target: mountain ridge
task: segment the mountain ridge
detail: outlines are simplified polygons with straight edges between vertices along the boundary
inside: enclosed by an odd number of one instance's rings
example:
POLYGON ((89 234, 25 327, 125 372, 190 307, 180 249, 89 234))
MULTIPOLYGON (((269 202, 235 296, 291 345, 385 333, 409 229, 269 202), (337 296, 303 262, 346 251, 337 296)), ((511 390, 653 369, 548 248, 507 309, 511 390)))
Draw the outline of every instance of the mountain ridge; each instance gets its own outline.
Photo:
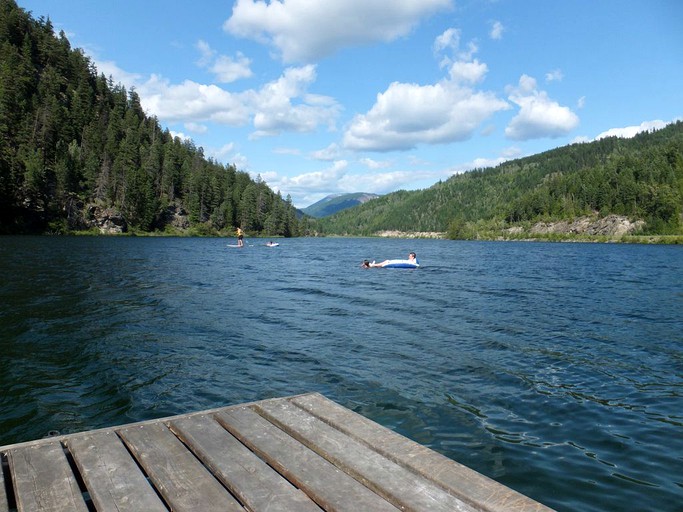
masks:
POLYGON ((569 220, 585 217, 602 217, 612 214, 626 217, 639 224, 642 234, 665 235, 683 235, 683 121, 677 121, 661 129, 641 133, 631 138, 608 137, 591 142, 572 144, 534 155, 509 161, 494 167, 476 169, 456 175, 422 190, 392 192, 372 201, 318 220, 316 228, 320 234, 363 236, 374 236, 381 231, 416 232, 448 232, 449 238, 506 238, 511 227, 522 228, 518 235, 522 239, 536 223, 569 220))
POLYGON ((380 197, 380 195, 371 193, 359 192, 354 193, 348 193, 330 194, 319 201, 301 210, 307 215, 316 218, 320 218, 332 215, 341 211, 367 202, 380 197))

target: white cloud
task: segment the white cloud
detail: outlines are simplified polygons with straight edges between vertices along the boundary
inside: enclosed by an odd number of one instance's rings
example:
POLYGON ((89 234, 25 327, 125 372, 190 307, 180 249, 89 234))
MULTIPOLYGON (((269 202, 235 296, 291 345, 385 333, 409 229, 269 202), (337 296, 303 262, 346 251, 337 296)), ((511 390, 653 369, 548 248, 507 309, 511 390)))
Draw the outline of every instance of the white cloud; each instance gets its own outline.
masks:
POLYGON ((374 0, 370 2, 363 0, 286 0, 265 2, 261 0, 237 0, 233 7, 232 15, 223 25, 224 30, 235 36, 252 39, 275 47, 285 62, 312 62, 331 54, 344 47, 365 45, 377 42, 387 42, 406 35, 418 24, 421 19, 451 7, 453 0, 374 0))
POLYGON ((323 149, 316 151, 311 154, 312 158, 323 161, 332 161, 339 158, 341 152, 338 144, 333 143, 323 149))
POLYGON ((266 85, 254 94, 252 101, 256 112, 253 120, 256 131, 251 136, 256 138, 265 136, 276 135, 284 131, 311 132, 321 124, 327 124, 331 130, 341 108, 333 98, 320 95, 308 95, 307 90, 308 86, 316 80, 315 66, 308 65, 297 68, 288 68, 279 79, 266 85), (298 100, 295 105, 292 100, 298 100))
POLYGON ((504 33, 504 28, 501 22, 499 21, 494 21, 490 32, 490 38, 495 40, 499 40, 502 39, 503 31, 504 33))
MULTIPOLYGON (((384 194, 402 188, 415 189, 419 181, 426 182, 430 185, 444 177, 444 172, 417 170, 405 171, 401 170, 378 173, 369 172, 349 173, 349 163, 345 160, 339 160, 323 170, 301 174, 293 177, 279 176, 276 172, 262 173, 262 178, 275 190, 285 191, 292 196, 294 204, 298 207, 305 207, 331 194, 356 192, 361 191, 371 193, 384 194)), ((382 162, 377 162, 378 166, 382 168, 382 162)))
POLYGON ((208 121, 233 126, 245 126, 253 122, 254 129, 251 138, 280 134, 285 131, 300 132, 312 132, 322 124, 333 130, 341 108, 333 98, 309 93, 307 89, 316 79, 315 67, 310 65, 299 68, 287 68, 279 79, 264 85, 261 89, 232 93, 216 85, 206 85, 187 80, 179 84, 172 84, 162 77, 153 74, 146 82, 136 85, 143 107, 149 113, 166 122, 184 122, 188 126, 201 127, 199 123, 208 121))
POLYGON ((353 192, 360 191, 379 194, 384 194, 401 189, 416 189, 416 182, 425 181, 429 181, 430 185, 439 180, 438 174, 432 171, 398 170, 380 173, 373 173, 350 175, 345 176, 338 184, 341 192, 353 192))
POLYGON ((249 169, 249 163, 248 158, 240 153, 237 153, 230 158, 231 163, 233 163, 237 169, 243 170, 245 169, 249 169))
POLYGON ((230 83, 243 78, 250 78, 253 74, 250 68, 251 61, 239 52, 234 59, 230 57, 222 55, 217 57, 210 69, 216 76, 219 81, 223 83, 230 83))
POLYGON ((98 74, 102 74, 107 78, 111 77, 115 84, 123 84, 128 89, 136 84, 142 79, 142 75, 135 73, 130 73, 117 66, 115 62, 111 61, 99 61, 94 59, 97 68, 98 74))
POLYGON ((377 170, 375 169, 387 168, 392 165, 390 161, 377 161, 370 158, 363 158, 358 161, 370 169, 377 170))
POLYGON ((234 151, 235 147, 234 143, 227 143, 220 148, 216 150, 211 151, 209 154, 219 161, 223 161, 227 160, 229 155, 234 151))
POLYGON ((546 83, 547 82, 562 81, 563 77, 564 77, 562 72, 560 69, 556 69, 547 73, 545 76, 546 83))
POLYGON ((578 126, 580 118, 568 108, 549 98, 546 92, 538 90, 535 79, 523 74, 517 87, 508 87, 509 99, 520 107, 518 114, 512 119, 505 131, 507 137, 514 140, 524 140, 547 137, 553 138, 565 135, 578 126))
POLYGON ((482 81, 488 71, 488 68, 486 64, 482 63, 475 59, 474 61, 468 62, 459 61, 454 63, 453 64, 450 69, 450 76, 454 83, 468 83, 475 84, 482 81))
POLYGON ((579 109, 583 109, 585 106, 586 99, 585 96, 583 96, 579 98, 577 102, 577 108, 579 109))
POLYGON ((476 91, 448 80, 436 84, 421 86, 416 84, 392 83, 384 93, 378 94, 376 104, 365 114, 355 116, 344 136, 344 147, 354 150, 368 150, 379 151, 402 150, 413 148, 420 144, 437 144, 465 140, 469 138, 479 125, 497 111, 507 109, 508 104, 491 93, 476 91))
POLYGON ((197 123, 191 122, 189 122, 184 124, 185 128, 189 131, 193 133, 203 134, 208 132, 208 127, 205 125, 197 123))
POLYGON ((353 150, 386 151, 411 149, 420 144, 441 144, 469 139, 477 128, 497 111, 509 109, 508 103, 498 98, 494 93, 476 90, 472 87, 483 80, 488 70, 488 66, 471 57, 478 50, 472 42, 464 52, 460 48, 460 30, 449 28, 436 38, 433 47, 437 53, 443 52, 447 55, 441 61, 442 66, 448 65, 449 77, 435 84, 424 85, 394 82, 384 92, 377 95, 376 102, 366 114, 355 115, 343 137, 343 147, 353 150))
POLYGON ((216 53, 210 46, 208 43, 200 39, 195 45, 200 53, 200 57, 196 64, 201 67, 206 67, 210 64, 214 57, 216 53))
POLYGON ((187 141, 191 140, 191 137, 181 132, 178 132, 171 130, 169 132, 173 138, 178 138, 184 141, 187 141))
POLYGON ((250 59, 246 58, 241 52, 237 52, 235 58, 223 55, 218 55, 204 40, 199 40, 196 45, 201 55, 196 64, 203 68, 207 68, 216 75, 217 80, 222 83, 231 83, 239 79, 251 77, 253 74, 250 68, 251 64, 250 59))
POLYGON ((449 50, 454 53, 459 48, 461 33, 460 29, 450 28, 444 31, 443 33, 436 37, 433 45, 435 53, 439 53, 445 50, 449 50))
POLYGON ((271 187, 278 190, 285 190, 294 197, 298 197, 313 193, 332 193, 337 190, 337 185, 347 172, 348 164, 346 160, 334 161, 331 166, 320 171, 305 173, 293 177, 283 176, 279 176, 274 173, 266 180, 271 187), (326 192, 329 190, 333 192, 326 192))
POLYGON ((243 95, 231 93, 215 85, 203 85, 190 80, 186 80, 179 84, 171 84, 168 80, 153 74, 150 79, 138 86, 138 90, 143 107, 151 114, 166 122, 187 122, 214 121, 221 124, 235 125, 246 125, 249 121, 251 111, 243 95))
POLYGON ((619 128, 613 128, 601 133, 595 137, 595 140, 613 136, 623 138, 631 138, 640 133, 645 131, 656 130, 664 128, 668 123, 661 120, 645 121, 638 126, 630 126, 619 128))

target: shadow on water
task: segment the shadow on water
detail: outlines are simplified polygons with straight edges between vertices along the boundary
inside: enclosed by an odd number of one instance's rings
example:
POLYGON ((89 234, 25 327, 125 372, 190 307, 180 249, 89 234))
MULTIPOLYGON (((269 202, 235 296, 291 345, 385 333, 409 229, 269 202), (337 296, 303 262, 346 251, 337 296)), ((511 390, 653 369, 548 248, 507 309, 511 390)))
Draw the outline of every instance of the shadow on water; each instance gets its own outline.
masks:
POLYGON ((278 396, 317 391, 346 406, 558 510, 675 510, 683 495, 680 467, 683 460, 683 254, 677 247, 363 239, 285 239, 277 249, 254 242, 243 249, 229 248, 225 239, 141 238, 5 238, 0 247, 0 264, 5 271, 0 288, 0 389, 0 445, 44 436, 50 429, 66 433, 278 396), (361 269, 361 260, 404 257, 414 249, 423 266, 417 270, 361 269))

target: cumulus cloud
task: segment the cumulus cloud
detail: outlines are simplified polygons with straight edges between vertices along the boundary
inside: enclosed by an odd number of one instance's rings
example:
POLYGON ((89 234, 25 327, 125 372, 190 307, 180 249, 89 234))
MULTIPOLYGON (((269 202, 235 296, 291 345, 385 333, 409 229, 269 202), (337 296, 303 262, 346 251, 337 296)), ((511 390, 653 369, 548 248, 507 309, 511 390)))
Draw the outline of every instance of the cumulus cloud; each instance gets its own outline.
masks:
POLYGON ((215 85, 205 85, 190 80, 186 80, 179 84, 172 84, 166 79, 157 75, 153 75, 150 79, 138 86, 138 90, 143 107, 150 113, 167 122, 191 122, 212 121, 223 124, 234 125, 244 125, 249 122, 251 111, 244 95, 231 93, 215 85))
POLYGON ((331 130, 341 108, 332 97, 308 94, 307 87, 316 80, 315 66, 308 65, 297 68, 288 68, 279 79, 268 84, 253 95, 252 101, 256 110, 253 123, 256 130, 252 137, 276 135, 284 131, 311 132, 321 124, 326 124, 331 130))
POLYGON ((345 159, 333 162, 331 166, 319 171, 304 173, 293 177, 283 176, 273 176, 267 181, 270 186, 279 190, 287 190, 290 194, 299 196, 304 195, 313 191, 325 191, 333 189, 339 181, 343 178, 347 171, 348 163, 345 159))
POLYGON ((226 83, 230 83, 245 78, 250 78, 253 74, 250 68, 251 61, 242 54, 238 52, 234 58, 223 55, 217 57, 210 69, 216 76, 219 82, 226 83))
POLYGON ((568 108, 549 98, 546 92, 538 90, 535 78, 523 74, 517 87, 508 87, 509 100, 520 107, 518 114, 514 117, 506 128, 505 133, 508 138, 515 140, 526 140, 547 137, 555 138, 565 135, 578 126, 580 118, 568 108))
POLYGON ((260 0, 237 0, 233 7, 232 15, 223 25, 224 30, 235 36, 252 39, 270 45, 275 48, 285 62, 314 62, 345 47, 392 41, 409 33, 423 18, 451 7, 453 0, 374 0, 370 2, 363 0, 286 0, 267 2, 260 0))
POLYGON ((476 60, 466 60, 471 57, 472 45, 464 52, 460 52, 460 32, 454 29, 449 29, 435 39, 434 49, 440 51, 447 50, 450 54, 446 58, 450 63, 448 77, 435 84, 424 85, 394 82, 382 93, 378 94, 376 102, 367 113, 355 116, 343 137, 343 147, 353 150, 386 151, 411 149, 420 144, 439 144, 469 139, 477 128, 497 111, 509 109, 508 103, 498 98, 494 93, 476 90, 472 87, 483 80, 488 69, 486 65, 476 60))
POLYGON ((639 133, 652 130, 656 130, 664 128, 668 123, 661 120, 645 121, 638 126, 630 126, 619 128, 613 128, 599 134, 594 140, 598 140, 607 137, 631 138, 639 133))
POLYGON ((241 52, 237 52, 235 58, 224 55, 219 55, 204 40, 198 40, 196 47, 200 53, 200 57, 197 62, 198 66, 209 69, 216 77, 219 82, 224 83, 230 83, 243 78, 249 78, 253 74, 250 68, 251 64, 251 60, 245 57, 241 52))
POLYGON ((213 84, 207 85, 188 80, 176 85, 157 75, 153 75, 146 81, 136 86, 146 111, 166 122, 183 122, 198 128, 201 122, 211 122, 233 126, 246 126, 252 123, 254 127, 253 138, 279 134, 285 131, 310 132, 322 125, 332 129, 341 108, 333 98, 309 93, 308 88, 316 79, 315 67, 310 65, 299 68, 287 68, 278 79, 264 85, 259 89, 233 93, 213 84))
POLYGON ((488 71, 488 66, 476 60, 469 62, 464 62, 460 61, 453 63, 449 71, 451 80, 456 83, 468 83, 475 84, 482 81, 488 71))

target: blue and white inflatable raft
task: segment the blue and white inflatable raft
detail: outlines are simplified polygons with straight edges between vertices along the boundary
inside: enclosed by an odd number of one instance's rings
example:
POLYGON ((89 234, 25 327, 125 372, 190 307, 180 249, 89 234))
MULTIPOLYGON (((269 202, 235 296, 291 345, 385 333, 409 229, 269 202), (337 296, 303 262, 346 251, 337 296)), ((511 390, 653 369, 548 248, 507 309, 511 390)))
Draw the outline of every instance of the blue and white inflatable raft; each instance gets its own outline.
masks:
POLYGON ((417 260, 413 261, 405 259, 396 259, 392 260, 388 260, 387 264, 382 267, 384 268, 419 268, 419 263, 417 260))

